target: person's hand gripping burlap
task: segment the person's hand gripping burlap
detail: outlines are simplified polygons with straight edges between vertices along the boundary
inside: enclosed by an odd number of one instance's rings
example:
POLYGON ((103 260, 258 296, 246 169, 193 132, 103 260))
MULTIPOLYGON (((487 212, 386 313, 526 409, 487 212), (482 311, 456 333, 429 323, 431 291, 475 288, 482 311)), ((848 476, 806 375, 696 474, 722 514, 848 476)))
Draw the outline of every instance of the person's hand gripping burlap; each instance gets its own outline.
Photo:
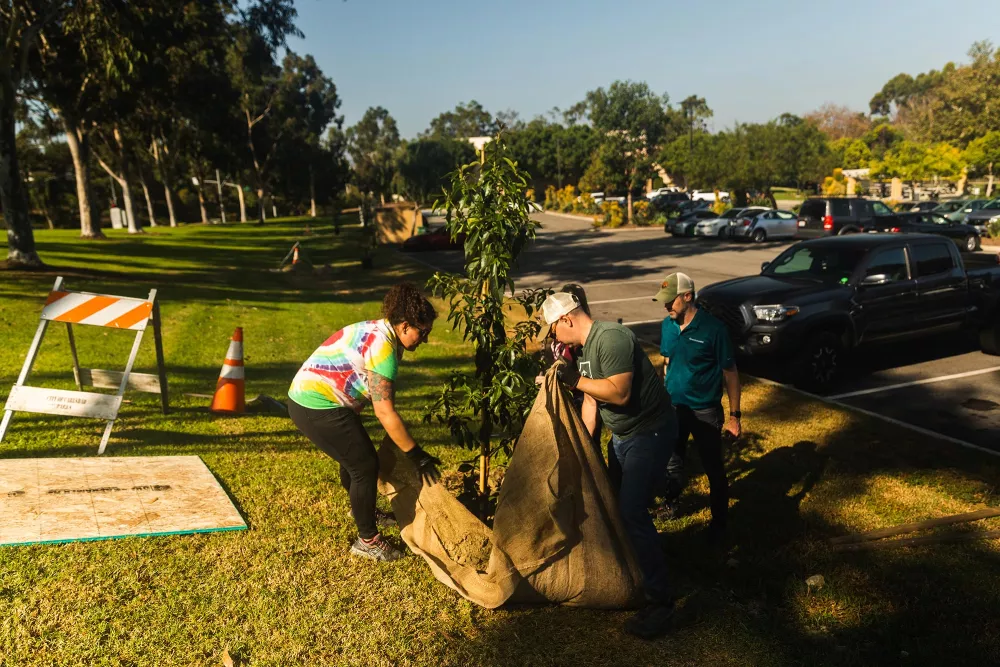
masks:
POLYGON ((440 478, 440 473, 438 469, 442 462, 436 457, 429 454, 418 445, 412 449, 404 453, 417 469, 419 475, 423 483, 429 486, 437 483, 440 478))

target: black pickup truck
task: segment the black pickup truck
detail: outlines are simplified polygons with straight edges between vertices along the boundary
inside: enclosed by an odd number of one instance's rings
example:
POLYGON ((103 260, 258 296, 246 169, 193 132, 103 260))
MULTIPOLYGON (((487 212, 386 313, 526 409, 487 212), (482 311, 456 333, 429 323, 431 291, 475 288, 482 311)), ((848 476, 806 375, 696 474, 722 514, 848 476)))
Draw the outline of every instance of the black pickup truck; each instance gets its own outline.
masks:
POLYGON ((970 329, 978 331, 982 349, 989 354, 1000 354, 1000 266, 997 255, 961 254, 951 239, 923 234, 857 234, 804 241, 791 246, 771 262, 763 264, 761 274, 708 285, 697 294, 700 305, 726 323, 739 354, 763 360, 769 366, 780 364, 783 375, 804 389, 819 391, 829 388, 844 367, 846 359, 857 348, 876 343, 970 329))

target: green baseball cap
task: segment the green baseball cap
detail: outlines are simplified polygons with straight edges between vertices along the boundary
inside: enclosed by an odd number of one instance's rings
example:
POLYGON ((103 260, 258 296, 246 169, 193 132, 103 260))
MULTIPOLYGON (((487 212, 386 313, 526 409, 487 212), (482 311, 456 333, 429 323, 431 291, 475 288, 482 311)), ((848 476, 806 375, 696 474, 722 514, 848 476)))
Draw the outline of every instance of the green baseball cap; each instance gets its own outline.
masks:
POLYGON ((693 281, 690 277, 683 273, 678 272, 668 275, 661 285, 659 292, 653 297, 653 301, 658 301, 666 303, 670 303, 674 301, 678 295, 695 291, 695 286, 693 281))

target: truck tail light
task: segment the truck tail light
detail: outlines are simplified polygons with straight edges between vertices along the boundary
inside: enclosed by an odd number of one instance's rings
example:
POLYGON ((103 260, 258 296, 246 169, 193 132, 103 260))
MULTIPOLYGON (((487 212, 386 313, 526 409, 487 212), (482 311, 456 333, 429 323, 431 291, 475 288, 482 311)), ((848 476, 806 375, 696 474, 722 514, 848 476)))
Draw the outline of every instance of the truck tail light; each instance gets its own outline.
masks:
POLYGON ((901 229, 898 227, 892 227, 890 230, 891 233, 900 233, 901 229))
POLYGON ((749 227, 751 223, 751 220, 749 219, 743 219, 742 224, 743 227, 749 227))
POLYGON ((830 214, 823 217, 823 228, 825 231, 829 231, 833 229, 833 218, 830 214))

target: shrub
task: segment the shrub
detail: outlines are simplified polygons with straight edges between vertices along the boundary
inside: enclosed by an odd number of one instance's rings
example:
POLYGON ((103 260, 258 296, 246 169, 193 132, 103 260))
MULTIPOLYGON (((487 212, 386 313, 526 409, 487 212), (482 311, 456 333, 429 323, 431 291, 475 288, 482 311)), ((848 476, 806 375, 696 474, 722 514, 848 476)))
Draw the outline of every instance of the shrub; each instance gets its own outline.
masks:
POLYGON ((668 222, 668 218, 665 214, 661 213, 657 213, 652 219, 649 226, 663 226, 668 222))
POLYGON ((595 226, 602 226, 610 228, 616 228, 622 226, 624 222, 623 210, 617 201, 605 202, 601 204, 600 208, 602 215, 595 216, 595 226))
POLYGON ((550 184, 545 190, 545 196, 543 206, 545 210, 550 210, 558 207, 556 193, 557 191, 555 187, 550 184))
POLYGON ((1000 220, 996 219, 992 219, 987 225, 987 232, 990 238, 994 240, 1000 238, 1000 220))
POLYGON ((563 212, 568 213, 573 211, 576 198, 576 191, 574 187, 570 185, 568 185, 563 188, 556 191, 556 198, 559 210, 563 212))
POLYGON ((648 201, 635 201, 632 208, 633 216, 633 224, 637 226, 649 226, 652 222, 652 212, 650 204, 648 201))
POLYGON ((825 196, 845 196, 847 189, 847 181, 843 174, 842 168, 834 168, 832 176, 827 176, 822 185, 822 194, 825 196))
POLYGON ((574 205, 573 209, 574 213, 587 214, 596 214, 600 212, 599 208, 594 201, 593 197, 588 193, 583 193, 574 200, 574 205))
POLYGON ((720 216, 732 208, 732 204, 728 202, 721 201, 718 197, 718 191, 716 191, 716 199, 711 208, 713 212, 720 216))

